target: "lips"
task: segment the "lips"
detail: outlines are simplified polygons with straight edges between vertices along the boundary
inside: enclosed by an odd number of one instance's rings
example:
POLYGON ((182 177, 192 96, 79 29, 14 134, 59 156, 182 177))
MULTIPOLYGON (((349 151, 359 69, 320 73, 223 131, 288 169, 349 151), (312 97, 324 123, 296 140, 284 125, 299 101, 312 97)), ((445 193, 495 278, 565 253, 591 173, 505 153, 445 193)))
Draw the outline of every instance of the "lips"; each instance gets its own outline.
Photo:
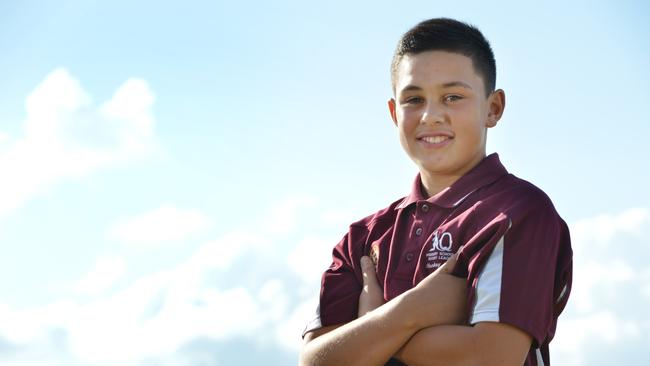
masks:
POLYGON ((433 133, 424 133, 416 137, 417 140, 428 145, 444 145, 448 142, 454 138, 453 134, 445 132, 437 132, 433 133))
POLYGON ((419 139, 425 142, 435 144, 440 143, 449 139, 451 139, 447 136, 426 136, 428 137, 423 137, 419 139))

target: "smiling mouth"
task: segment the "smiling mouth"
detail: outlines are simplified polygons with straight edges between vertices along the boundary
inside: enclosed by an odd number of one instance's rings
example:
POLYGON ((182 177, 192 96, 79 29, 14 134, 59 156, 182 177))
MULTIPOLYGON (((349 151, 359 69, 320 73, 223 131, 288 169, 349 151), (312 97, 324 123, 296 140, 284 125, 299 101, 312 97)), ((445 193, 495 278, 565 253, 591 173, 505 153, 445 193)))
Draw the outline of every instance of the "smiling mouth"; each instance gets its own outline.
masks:
POLYGON ((446 136, 426 136, 428 137, 423 137, 418 139, 427 143, 433 144, 437 144, 441 143, 450 139, 450 137, 446 136))

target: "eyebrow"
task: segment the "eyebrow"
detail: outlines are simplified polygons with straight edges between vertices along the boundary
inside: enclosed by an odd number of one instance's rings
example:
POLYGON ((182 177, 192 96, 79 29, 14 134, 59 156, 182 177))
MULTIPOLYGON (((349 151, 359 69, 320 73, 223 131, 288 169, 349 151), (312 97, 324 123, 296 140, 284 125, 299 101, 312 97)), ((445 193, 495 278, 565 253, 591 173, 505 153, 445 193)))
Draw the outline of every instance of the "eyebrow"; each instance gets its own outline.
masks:
POLYGON ((443 88, 456 87, 461 87, 472 90, 471 89, 473 88, 470 85, 464 82, 460 81, 451 81, 453 82, 449 82, 442 85, 443 88))
MULTIPOLYGON (((451 81, 453 82, 449 82, 442 84, 442 88, 459 87, 461 87, 472 90, 472 87, 468 84, 464 82, 460 81, 451 81)), ((421 91, 422 89, 421 87, 411 84, 409 84, 402 89, 401 92, 416 91, 421 91)))

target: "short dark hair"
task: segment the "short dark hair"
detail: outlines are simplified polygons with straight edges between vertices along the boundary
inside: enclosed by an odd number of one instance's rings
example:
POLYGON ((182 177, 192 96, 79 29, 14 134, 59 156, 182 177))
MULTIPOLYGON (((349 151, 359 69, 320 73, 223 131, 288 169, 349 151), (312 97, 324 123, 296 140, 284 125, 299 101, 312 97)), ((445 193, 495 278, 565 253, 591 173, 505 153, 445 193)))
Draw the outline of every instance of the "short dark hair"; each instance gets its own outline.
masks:
POLYGON ((391 79, 393 90, 395 92, 397 70, 403 56, 409 54, 416 54, 428 51, 446 51, 461 54, 470 58, 477 74, 483 78, 486 94, 488 95, 495 90, 496 78, 496 64, 493 52, 489 43, 483 35, 475 26, 449 18, 433 18, 419 23, 404 34, 400 39, 394 54, 391 66, 391 79))

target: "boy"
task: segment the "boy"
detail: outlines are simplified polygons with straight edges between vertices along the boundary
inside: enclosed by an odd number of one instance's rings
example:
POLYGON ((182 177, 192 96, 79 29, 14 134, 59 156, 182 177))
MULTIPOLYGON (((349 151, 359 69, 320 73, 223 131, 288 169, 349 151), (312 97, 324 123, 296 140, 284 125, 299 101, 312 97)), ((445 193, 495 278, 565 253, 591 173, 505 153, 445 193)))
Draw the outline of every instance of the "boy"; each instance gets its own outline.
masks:
POLYGON ((348 232, 333 250, 333 263, 323 275, 318 316, 306 327, 300 361, 302 365, 381 365, 386 364, 435 365, 550 365, 548 345, 554 335, 557 319, 566 304, 571 287, 572 257, 568 228, 544 193, 533 185, 508 173, 495 154, 485 157, 487 129, 495 126, 504 111, 505 97, 503 90, 495 89, 496 69, 493 53, 488 42, 476 28, 451 19, 440 18, 424 21, 410 30, 400 39, 391 68, 394 97, 388 102, 391 118, 398 129, 402 146, 419 168, 411 193, 382 210, 351 225, 348 232))

